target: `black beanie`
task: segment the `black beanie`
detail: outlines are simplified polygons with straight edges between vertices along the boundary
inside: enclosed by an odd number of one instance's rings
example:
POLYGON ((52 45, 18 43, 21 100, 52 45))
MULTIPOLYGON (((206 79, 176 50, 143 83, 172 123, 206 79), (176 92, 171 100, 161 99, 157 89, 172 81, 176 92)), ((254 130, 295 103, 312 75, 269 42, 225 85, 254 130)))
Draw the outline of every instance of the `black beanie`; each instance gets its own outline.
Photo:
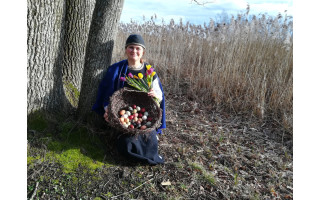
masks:
POLYGON ((129 45, 133 44, 142 46, 145 50, 145 44, 143 39, 141 35, 135 34, 130 35, 128 38, 127 37, 125 48, 129 45))

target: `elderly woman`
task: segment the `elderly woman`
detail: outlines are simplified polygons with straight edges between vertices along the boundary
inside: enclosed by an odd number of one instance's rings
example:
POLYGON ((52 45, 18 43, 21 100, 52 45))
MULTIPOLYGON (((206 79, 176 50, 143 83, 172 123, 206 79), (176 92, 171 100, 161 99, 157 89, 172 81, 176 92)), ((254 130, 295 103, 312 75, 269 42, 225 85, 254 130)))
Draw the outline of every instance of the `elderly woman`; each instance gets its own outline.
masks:
MULTIPOLYGON (((114 92, 124 87, 132 87, 119 79, 121 77, 130 73, 133 75, 138 75, 138 73, 146 74, 146 70, 147 63, 143 62, 142 57, 145 53, 145 44, 143 38, 137 34, 133 34, 127 38, 125 46, 125 53, 128 58, 114 64, 109 67, 104 77, 99 86, 97 99, 92 109, 107 120, 108 113, 107 110, 110 98, 114 92)), ((161 126, 155 130, 145 135, 133 136, 122 134, 117 139, 117 147, 119 152, 126 157, 136 161, 145 162, 152 165, 165 163, 162 157, 158 155, 158 145, 157 134, 161 134, 161 129, 166 128, 165 113, 165 102, 163 90, 159 77, 155 74, 152 84, 152 89, 148 92, 149 98, 155 97, 160 100, 160 106, 163 112, 161 122, 161 126)))

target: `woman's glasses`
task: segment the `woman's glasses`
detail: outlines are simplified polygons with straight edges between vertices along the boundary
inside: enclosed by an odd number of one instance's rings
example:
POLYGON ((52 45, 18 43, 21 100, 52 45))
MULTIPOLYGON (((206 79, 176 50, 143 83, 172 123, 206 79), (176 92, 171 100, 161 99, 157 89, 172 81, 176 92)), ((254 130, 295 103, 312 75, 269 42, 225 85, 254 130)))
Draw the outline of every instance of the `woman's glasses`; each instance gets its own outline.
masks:
POLYGON ((143 50, 143 48, 138 46, 139 47, 129 46, 127 47, 129 51, 134 51, 135 49, 138 53, 139 52, 143 50))

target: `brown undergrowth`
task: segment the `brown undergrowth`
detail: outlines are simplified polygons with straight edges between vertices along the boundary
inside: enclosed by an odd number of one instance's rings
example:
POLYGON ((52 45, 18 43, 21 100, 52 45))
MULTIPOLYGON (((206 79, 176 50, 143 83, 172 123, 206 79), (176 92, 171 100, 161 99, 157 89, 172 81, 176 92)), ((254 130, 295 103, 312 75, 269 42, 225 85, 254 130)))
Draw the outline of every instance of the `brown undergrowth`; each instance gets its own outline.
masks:
POLYGON ((270 121, 261 122, 249 117, 239 115, 235 116, 210 109, 178 95, 166 93, 166 109, 167 127, 163 135, 159 136, 159 152, 166 160, 165 165, 152 166, 130 163, 117 154, 114 147, 114 137, 109 129, 98 130, 74 123, 70 120, 61 128, 56 128, 49 136, 45 137, 46 133, 54 130, 49 128, 43 128, 38 131, 28 129, 28 198, 41 199, 181 199, 293 199, 293 193, 292 138, 270 121), (69 149, 80 150, 77 154, 66 154, 69 149), (51 151, 61 156, 53 156, 53 160, 47 158, 51 151), (76 165, 65 164, 65 160, 75 162, 76 165), (68 139, 66 144, 66 137, 61 133, 68 133, 68 139), (63 152, 68 159, 61 159, 63 152), (56 146, 51 146, 53 141, 56 146))

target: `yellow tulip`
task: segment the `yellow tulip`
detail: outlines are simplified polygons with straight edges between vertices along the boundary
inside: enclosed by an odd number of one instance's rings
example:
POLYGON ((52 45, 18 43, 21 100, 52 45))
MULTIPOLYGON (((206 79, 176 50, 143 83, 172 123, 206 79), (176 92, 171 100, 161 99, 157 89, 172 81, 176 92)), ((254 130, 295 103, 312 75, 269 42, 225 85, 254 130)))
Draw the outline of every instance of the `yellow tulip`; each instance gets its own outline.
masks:
POLYGON ((151 82, 148 82, 148 86, 150 87, 151 86, 151 82))
POLYGON ((156 73, 157 72, 152 72, 151 77, 153 77, 156 73))
POLYGON ((146 67, 148 71, 151 67, 151 65, 148 65, 146 67))
POLYGON ((136 79, 139 79, 136 75, 132 76, 136 79))
POLYGON ((142 73, 138 73, 138 76, 141 80, 143 78, 143 74, 142 73))

